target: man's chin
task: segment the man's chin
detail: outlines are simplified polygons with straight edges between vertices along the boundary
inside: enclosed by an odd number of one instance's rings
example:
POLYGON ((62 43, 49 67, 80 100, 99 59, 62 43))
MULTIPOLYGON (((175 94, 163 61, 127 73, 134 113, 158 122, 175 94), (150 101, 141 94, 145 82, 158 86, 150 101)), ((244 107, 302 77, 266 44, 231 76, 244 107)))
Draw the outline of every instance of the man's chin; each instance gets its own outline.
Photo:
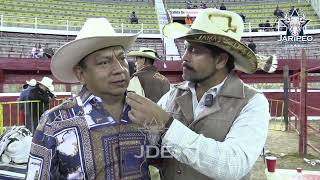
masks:
POLYGON ((191 81, 194 79, 188 74, 183 73, 182 76, 182 78, 186 81, 191 81))
POLYGON ((124 95, 127 89, 128 88, 114 88, 110 91, 106 92, 108 94, 114 95, 115 96, 119 96, 124 95))

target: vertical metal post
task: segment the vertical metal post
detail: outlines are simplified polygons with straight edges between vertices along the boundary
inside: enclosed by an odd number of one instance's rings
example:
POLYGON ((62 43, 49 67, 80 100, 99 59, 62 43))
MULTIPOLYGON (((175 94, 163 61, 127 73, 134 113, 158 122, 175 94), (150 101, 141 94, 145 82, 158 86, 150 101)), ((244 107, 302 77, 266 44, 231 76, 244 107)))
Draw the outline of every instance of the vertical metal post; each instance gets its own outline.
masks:
POLYGON ((288 115, 288 107, 289 91, 288 93, 289 89, 289 69, 288 65, 285 65, 283 70, 284 82, 283 81, 284 85, 284 94, 283 98, 284 104, 284 109, 283 114, 285 126, 285 130, 288 131, 288 124, 289 120, 288 115))
MULTIPOLYGON (((300 88, 299 85, 300 84, 296 82, 299 82, 298 77, 299 76, 294 76, 294 80, 295 92, 295 101, 298 101, 298 88, 300 88)), ((294 109, 296 110, 293 112, 298 112, 295 117, 295 129, 297 129, 297 116, 300 116, 300 112, 298 108, 297 109, 297 105, 296 104, 294 109)))
POLYGON ((0 102, 0 136, 3 132, 3 106, 0 102))
POLYGON ((3 21, 4 16, 2 15, 1 14, 0 27, 3 27, 3 25, 4 19, 3 21))
POLYGON ((66 26, 67 30, 68 35, 69 34, 68 30, 69 32, 69 20, 66 20, 67 28, 66 26))
POLYGON ((299 144, 299 155, 301 156, 306 154, 307 150, 307 121, 306 106, 306 102, 307 82, 307 78, 306 73, 307 75, 306 68, 306 56, 305 51, 303 48, 302 50, 301 68, 300 77, 301 90, 300 93, 300 116, 299 121, 300 125, 299 144))
POLYGON ((124 29, 123 30, 124 26, 122 22, 121 24, 121 32, 123 35, 124 29))

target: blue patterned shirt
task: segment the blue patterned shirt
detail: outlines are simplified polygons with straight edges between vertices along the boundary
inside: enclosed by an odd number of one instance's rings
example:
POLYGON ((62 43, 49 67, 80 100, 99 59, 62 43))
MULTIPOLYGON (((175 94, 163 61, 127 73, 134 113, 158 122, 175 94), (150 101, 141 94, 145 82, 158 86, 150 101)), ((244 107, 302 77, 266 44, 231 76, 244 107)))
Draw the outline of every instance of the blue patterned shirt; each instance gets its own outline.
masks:
POLYGON ((68 99, 60 105, 46 112, 42 117, 33 138, 28 167, 27 179, 39 179, 43 180, 50 179, 105 179, 109 180, 120 179, 150 179, 149 177, 145 155, 140 155, 146 144, 146 136, 140 131, 138 126, 131 121, 128 116, 129 106, 125 103, 120 122, 116 121, 103 107, 101 98, 95 96, 84 87, 78 96, 68 99))

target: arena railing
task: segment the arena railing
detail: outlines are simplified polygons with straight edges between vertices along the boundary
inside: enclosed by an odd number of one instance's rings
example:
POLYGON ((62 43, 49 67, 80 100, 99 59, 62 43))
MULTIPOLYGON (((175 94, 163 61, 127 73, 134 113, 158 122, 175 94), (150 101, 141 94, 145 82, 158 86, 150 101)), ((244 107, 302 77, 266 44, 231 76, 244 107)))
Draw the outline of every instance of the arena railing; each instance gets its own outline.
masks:
MULTIPOLYGON (((44 104, 37 100, 33 100, 31 101, 16 101, 4 102, 0 102, 0 133, 1 135, 6 126, 7 127, 16 126, 26 126, 27 123, 31 123, 30 127, 33 127, 33 124, 35 120, 39 121, 41 115, 39 112, 41 105, 44 106, 44 104), (33 113, 36 113, 36 116, 33 115, 33 113)), ((53 99, 49 104, 49 109, 61 103, 64 99, 53 99)), ((32 133, 35 129, 31 128, 30 130, 32 133)))
MULTIPOLYGON (((46 18, 39 18, 25 17, 6 15, 0 15, 0 28, 10 27, 23 28, 35 29, 35 30, 39 29, 43 29, 58 30, 69 32, 76 32, 80 30, 83 24, 83 21, 69 20, 54 19, 46 18)), ((117 33, 139 33, 137 32, 148 34, 159 34, 160 32, 159 27, 158 25, 150 24, 146 24, 142 23, 138 24, 122 23, 111 23, 117 33)))

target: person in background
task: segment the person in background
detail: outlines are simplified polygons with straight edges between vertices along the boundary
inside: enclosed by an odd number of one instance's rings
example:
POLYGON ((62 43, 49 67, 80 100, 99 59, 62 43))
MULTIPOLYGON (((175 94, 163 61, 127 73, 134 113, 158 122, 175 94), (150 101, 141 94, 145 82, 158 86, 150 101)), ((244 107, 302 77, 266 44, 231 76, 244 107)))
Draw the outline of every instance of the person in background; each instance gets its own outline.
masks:
POLYGON ((128 61, 129 71, 130 77, 134 76, 133 75, 136 71, 136 66, 134 61, 128 61))
POLYGON ((289 15, 290 17, 293 13, 295 9, 295 6, 291 6, 291 9, 289 11, 289 15))
POLYGON ((220 10, 226 10, 226 5, 225 7, 224 3, 221 3, 220 8, 220 10))
POLYGON ((269 32, 273 30, 272 28, 269 20, 268 19, 264 25, 266 33, 267 32, 269 32))
POLYGON ((31 53, 31 57, 34 58, 39 58, 38 54, 39 52, 39 51, 38 47, 37 42, 33 48, 32 47, 31 53))
MULTIPOLYGON (((30 122, 30 103, 25 103, 21 102, 20 104, 19 102, 19 120, 20 124, 25 124, 26 126, 26 122, 30 122)), ((36 86, 37 82, 35 79, 31 79, 30 81, 26 81, 26 84, 24 84, 21 91, 19 96, 18 101, 27 101, 29 100, 29 96, 30 90, 36 86)))
POLYGON ((52 79, 47 77, 43 77, 41 81, 38 81, 34 88, 31 89, 29 93, 28 100, 37 100, 40 102, 32 102, 31 105, 30 110, 30 114, 31 116, 30 121, 27 122, 26 127, 33 133, 37 127, 41 116, 45 111, 49 109, 49 103, 51 99, 55 97, 53 93, 54 89, 54 87, 52 83, 53 81, 52 79))
POLYGON ((138 24, 138 18, 135 12, 134 10, 130 16, 130 20, 131 24, 138 24))
POLYGON ((278 5, 277 5, 276 9, 275 9, 273 14, 278 18, 282 17, 283 19, 284 15, 284 14, 282 10, 281 11, 278 5))
POLYGON ((42 58, 43 56, 43 49, 40 43, 38 45, 38 58, 42 58))
POLYGON ((185 19, 185 23, 186 25, 191 26, 193 22, 192 18, 189 16, 189 15, 188 13, 185 19))
POLYGON ((191 0, 188 0, 184 3, 186 3, 186 9, 192 9, 192 5, 193 7, 191 0))
POLYGON ((132 51, 128 53, 128 57, 135 57, 135 62, 137 71, 134 73, 132 78, 137 78, 141 85, 144 92, 145 96, 154 102, 158 102, 159 99, 170 90, 170 83, 168 79, 164 76, 160 74, 154 64, 155 61, 161 61, 161 59, 158 54, 154 49, 148 48, 140 48, 139 51, 132 51))
POLYGON ((200 7, 203 9, 204 9, 208 8, 206 3, 205 3, 201 1, 200 7))
POLYGON ((43 50, 43 57, 48 58, 46 59, 50 59, 54 54, 54 50, 50 47, 49 46, 47 42, 45 45, 45 48, 43 50))

